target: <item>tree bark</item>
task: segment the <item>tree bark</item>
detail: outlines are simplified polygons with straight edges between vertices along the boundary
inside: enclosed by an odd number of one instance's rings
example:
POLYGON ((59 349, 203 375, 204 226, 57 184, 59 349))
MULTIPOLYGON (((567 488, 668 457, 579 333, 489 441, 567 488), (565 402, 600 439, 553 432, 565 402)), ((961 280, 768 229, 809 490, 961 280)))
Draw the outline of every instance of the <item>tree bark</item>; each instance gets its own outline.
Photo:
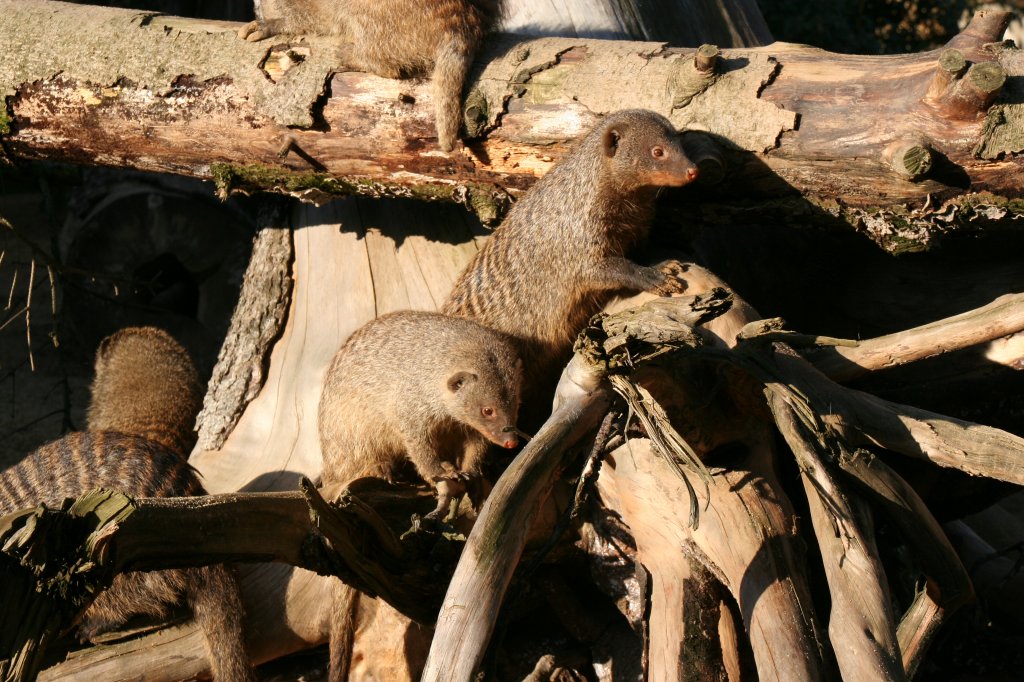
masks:
MULTIPOLYGON (((992 66, 958 74, 956 54, 937 52, 886 58, 847 57, 794 45, 701 52, 701 71, 693 66, 696 51, 666 48, 663 44, 501 36, 482 55, 466 100, 468 127, 478 138, 448 157, 436 151, 428 87, 350 72, 332 75, 327 45, 313 37, 287 50, 235 40, 235 25, 34 1, 0 0, 0 42, 24 59, 0 62, 0 95, 6 96, 0 141, 10 158, 42 158, 135 167, 215 179, 223 191, 273 189, 316 201, 347 193, 453 199, 493 220, 508 199, 528 188, 601 113, 625 106, 647 106, 710 135, 685 137, 706 178, 729 176, 736 181, 669 193, 673 216, 700 219, 702 209, 726 221, 751 210, 807 215, 809 223, 853 225, 893 250, 959 224, 1009 224, 1021 214, 1021 53, 986 47, 1002 19, 986 14, 951 45, 969 62, 999 64, 1008 77, 993 104, 989 100, 999 76, 992 66), (37 46, 44 31, 47 45, 72 44, 76 58, 37 46)), ((316 477, 321 466, 314 417, 324 370, 344 338, 365 322, 390 310, 436 308, 475 249, 475 225, 454 207, 427 216, 411 201, 377 203, 346 200, 320 210, 302 206, 294 213, 294 290, 284 328, 272 344, 262 388, 220 438, 191 458, 213 492, 293 489, 300 476, 316 477)), ((793 510, 773 475, 768 451, 757 448, 747 476, 737 467, 712 488, 716 502, 698 530, 689 528, 689 488, 663 459, 633 461, 619 452, 616 472, 603 471, 601 492, 642 501, 656 482, 672 479, 653 506, 684 511, 669 524, 628 505, 662 587, 670 589, 683 561, 649 542, 660 533, 688 539, 687 556, 722 581, 736 598, 762 677, 824 677, 830 664, 807 600, 798 556, 791 547, 793 510), (737 549, 729 545, 735 528, 744 528, 737 549), (772 662, 776 650, 793 654, 772 662)), ((860 445, 882 444, 980 473, 1020 481, 1021 471, 1005 453, 1020 450, 1020 440, 822 384, 798 358, 778 361, 822 404, 857 407, 830 425, 860 445), (964 463, 975 432, 986 436, 987 453, 976 470, 964 463)), ((258 661, 324 642, 324 602, 333 580, 287 566, 259 565, 245 570, 245 597, 258 661)), ((92 648, 47 673, 52 679, 89 679, 99 669, 105 679, 172 679, 206 669, 196 653, 194 628, 185 626, 147 636, 112 650, 92 648)), ((955 567, 930 584, 896 632, 909 670, 944 613, 959 604, 955 567)), ((651 634, 654 672, 674 675, 689 625, 651 634)), ((363 637, 389 632, 393 659, 364 661, 370 675, 408 663, 408 621, 396 618, 363 637)), ((886 661, 892 649, 890 624, 870 615, 862 620, 881 636, 873 654, 861 638, 847 660, 886 661)), ((709 452, 731 433, 729 420, 705 425, 709 452)), ((654 624, 666 623, 682 601, 659 594, 654 624)), ((740 325, 721 317, 719 338, 732 347, 740 325)), ((937 573, 949 567, 948 556, 938 549, 930 565, 937 573)), ((892 503, 922 513, 900 488, 892 503)), ((870 605, 877 606, 885 589, 869 583, 870 605)), ((922 515, 922 546, 934 540, 922 515)), ((871 555, 870 535, 864 532, 860 545, 871 555)), ((233 397, 223 411, 238 416, 233 397)))
POLYGON ((1021 50, 990 45, 1000 37, 1009 15, 983 12, 943 51, 881 58, 837 55, 804 46, 782 44, 725 50, 696 69, 693 50, 656 43, 631 43, 585 39, 496 36, 482 53, 464 101, 470 144, 447 156, 435 150, 428 85, 348 72, 333 75, 329 44, 310 36, 300 43, 238 41, 231 33, 236 26, 34 0, 4 0, 0 5, 0 42, 31 58, 0 63, 0 94, 8 98, 3 143, 9 157, 97 163, 192 175, 215 180, 223 192, 273 189, 316 201, 345 194, 455 200, 474 209, 486 221, 498 219, 511 196, 529 187, 601 113, 640 105, 666 114, 678 127, 702 131, 717 142, 717 151, 702 153, 707 181, 729 175, 730 183, 677 192, 679 202, 721 206, 735 216, 737 198, 766 202, 790 215, 798 205, 807 223, 854 226, 894 251, 928 239, 929 230, 967 224, 1020 223, 1024 171, 1024 94, 1018 85, 1024 66, 1021 50), (40 48, 67 44, 70 53, 40 48))

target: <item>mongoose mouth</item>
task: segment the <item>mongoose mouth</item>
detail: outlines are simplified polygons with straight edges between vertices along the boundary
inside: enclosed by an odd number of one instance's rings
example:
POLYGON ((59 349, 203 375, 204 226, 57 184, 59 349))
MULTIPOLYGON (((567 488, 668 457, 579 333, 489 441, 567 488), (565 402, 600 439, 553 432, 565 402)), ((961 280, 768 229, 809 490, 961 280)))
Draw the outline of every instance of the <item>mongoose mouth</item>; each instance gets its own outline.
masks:
POLYGON ((508 449, 515 448, 518 444, 518 437, 510 434, 503 434, 493 439, 493 442, 501 447, 508 449))
POLYGON ((527 440, 529 440, 529 436, 514 426, 505 426, 501 431, 497 438, 492 439, 494 443, 507 449, 515 448, 518 444, 520 434, 527 440))
POLYGON ((680 187, 696 180, 699 174, 697 167, 693 166, 689 166, 684 169, 678 171, 658 170, 652 171, 649 175, 650 183, 654 186, 680 187))

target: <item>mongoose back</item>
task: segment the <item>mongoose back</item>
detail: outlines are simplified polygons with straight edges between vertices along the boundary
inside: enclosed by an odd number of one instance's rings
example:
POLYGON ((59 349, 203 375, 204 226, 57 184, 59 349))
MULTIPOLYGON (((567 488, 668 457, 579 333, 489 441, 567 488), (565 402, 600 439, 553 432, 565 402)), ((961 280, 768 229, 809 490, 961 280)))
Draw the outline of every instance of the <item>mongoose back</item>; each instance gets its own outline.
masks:
MULTIPOLYGON (((186 496, 206 494, 196 473, 186 461, 187 453, 195 439, 191 429, 201 401, 201 384, 188 353, 164 331, 154 328, 129 328, 105 338, 97 352, 86 431, 72 433, 39 448, 16 465, 0 473, 0 514, 41 504, 56 506, 66 497, 76 497, 95 487, 107 487, 135 496, 186 496)), ((226 567, 220 565, 198 568, 126 573, 116 576, 110 588, 98 596, 84 614, 79 635, 85 640, 121 626, 136 615, 167 618, 184 598, 207 640, 214 679, 225 681, 257 679, 244 648, 242 625, 243 609, 236 580, 226 567)))
POLYGON ((396 0, 264 0, 256 3, 258 20, 244 26, 238 33, 247 40, 258 40, 279 32, 320 34, 337 37, 347 66, 389 78, 402 78, 432 75, 439 146, 446 152, 452 149, 458 136, 461 119, 461 97, 466 76, 478 47, 486 33, 494 26, 502 11, 502 0, 418 0, 411 2, 396 0))
MULTIPOLYGON (((319 428, 324 461, 323 482, 346 484, 365 475, 391 479, 402 461, 410 460, 420 476, 436 488, 439 502, 431 515, 440 516, 468 482, 479 482, 481 465, 490 442, 509 449, 516 446, 519 438, 509 429, 515 426, 519 403, 521 364, 513 346, 505 336, 469 320, 424 312, 405 311, 378 317, 352 334, 335 356, 326 376, 319 411, 319 428)), ((330 612, 330 682, 341 682, 348 677, 358 592, 339 582, 334 590, 330 612)))
POLYGON ((639 266, 625 256, 646 239, 653 216, 656 196, 661 187, 686 185, 697 177, 697 167, 688 159, 672 123, 659 114, 644 110, 625 110, 608 115, 523 196, 461 274, 442 311, 471 319, 516 338, 525 367, 524 404, 535 402, 534 383, 550 384, 552 371, 565 362, 579 329, 617 292, 656 290, 666 285, 666 276, 657 268, 639 266))

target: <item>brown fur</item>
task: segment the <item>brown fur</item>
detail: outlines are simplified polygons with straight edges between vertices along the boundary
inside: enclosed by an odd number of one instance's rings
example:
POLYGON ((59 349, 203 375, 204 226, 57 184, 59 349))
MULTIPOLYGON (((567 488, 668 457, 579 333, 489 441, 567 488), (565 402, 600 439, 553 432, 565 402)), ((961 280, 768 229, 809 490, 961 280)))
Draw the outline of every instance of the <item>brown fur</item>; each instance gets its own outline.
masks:
POLYGON ((647 110, 627 110, 608 115, 521 198, 458 279, 442 311, 474 320, 516 338, 525 365, 524 405, 536 410, 566 361, 579 330, 615 293, 658 290, 668 284, 660 269, 641 266, 625 258, 628 253, 646 240, 659 188, 684 185, 696 178, 696 167, 685 154, 675 129, 666 118, 647 110))
MULTIPOLYGON (((14 467, 0 473, 0 514, 42 503, 52 507, 101 485, 135 496, 186 496, 206 494, 196 473, 185 459, 195 439, 191 428, 200 405, 201 385, 188 353, 166 333, 154 328, 134 328, 121 331, 103 340, 97 353, 88 419, 89 431, 72 433, 37 449, 14 467)), ((116 576, 110 588, 99 595, 83 616, 79 634, 86 640, 121 626, 136 615, 165 619, 184 598, 207 640, 214 679, 228 681, 257 679, 244 648, 242 625, 243 609, 235 576, 223 565, 196 568, 128 573, 116 576)))
MULTIPOLYGON (((358 329, 337 353, 326 376, 319 412, 319 429, 324 460, 323 479, 325 484, 346 484, 365 475, 391 479, 402 462, 410 460, 421 477, 438 489, 438 504, 432 515, 442 515, 453 497, 461 493, 464 480, 479 481, 481 464, 490 443, 512 448, 518 443, 515 434, 503 430, 516 424, 522 366, 508 338, 471 321, 433 313, 406 311, 383 316, 358 329)), ((339 682, 347 677, 355 625, 354 612, 358 596, 353 589, 339 582, 334 594, 330 641, 332 682, 339 682)))
POLYGON ((432 74, 439 145, 445 151, 451 151, 458 136, 461 119, 461 98, 465 79, 474 56, 484 36, 494 25, 501 13, 501 0, 418 0, 411 2, 391 0, 263 0, 257 5, 259 20, 242 27, 239 35, 250 40, 257 40, 279 32, 320 34, 338 37, 346 65, 389 78, 419 77, 432 74))
POLYGON ((151 327, 136 327, 122 330, 105 338, 99 345, 94 365, 95 372, 87 418, 87 426, 90 431, 112 431, 140 436, 162 445, 184 457, 188 456, 196 441, 195 419, 202 405, 202 388, 196 369, 187 351, 164 331, 151 327))
POLYGON ((503 429, 514 427, 519 403, 520 368, 516 353, 505 337, 474 322, 435 313, 405 311, 380 317, 353 333, 336 355, 327 374, 319 410, 319 429, 324 460, 323 479, 325 483, 347 483, 362 476, 374 476, 391 480, 401 462, 409 459, 424 480, 432 484, 466 474, 477 475, 489 443, 515 448, 517 436, 503 429), (484 408, 492 413, 484 417, 484 408))

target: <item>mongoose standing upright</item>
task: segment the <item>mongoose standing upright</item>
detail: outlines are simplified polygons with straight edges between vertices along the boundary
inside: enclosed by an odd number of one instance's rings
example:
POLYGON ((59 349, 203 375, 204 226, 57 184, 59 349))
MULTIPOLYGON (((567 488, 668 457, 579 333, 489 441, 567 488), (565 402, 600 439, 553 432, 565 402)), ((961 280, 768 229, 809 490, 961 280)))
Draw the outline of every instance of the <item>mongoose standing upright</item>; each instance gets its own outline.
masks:
POLYGON ((581 327, 616 293, 659 290, 669 284, 664 273, 656 268, 641 266, 625 258, 628 253, 646 239, 660 187, 685 185, 697 177, 697 167, 687 158, 676 130, 665 117, 648 110, 625 110, 608 115, 519 200, 458 279, 442 310, 446 313, 466 317, 516 338, 525 367, 524 408, 534 412, 557 376, 556 369, 564 364, 581 327))
MULTIPOLYGON (((95 487, 106 487, 137 496, 188 496, 205 494, 197 474, 185 460, 195 441, 193 424, 202 402, 201 384, 189 354, 163 330, 147 327, 124 329, 102 340, 97 352, 86 431, 72 433, 37 449, 16 465, 0 473, 0 514, 40 504, 56 507, 65 497, 76 497, 95 487)), ((257 679, 245 650, 242 626, 243 610, 237 581, 226 567, 218 565, 199 568, 127 573, 116 576, 110 588, 99 595, 85 612, 79 634, 86 640, 122 625, 139 614, 166 619, 184 597, 205 637, 214 679, 225 682, 257 679)))
POLYGON ((248 24, 238 31, 240 36, 249 40, 258 40, 280 32, 317 34, 337 37, 346 66, 394 79, 432 75, 439 146, 446 152, 452 149, 458 136, 462 115, 461 100, 464 83, 475 54, 483 38, 494 26, 502 12, 502 0, 417 0, 413 2, 397 0, 264 0, 256 3, 258 20, 248 24))
MULTIPOLYGON (((514 430, 519 404, 521 364, 512 344, 505 336, 469 320, 424 312, 403 311, 376 318, 352 334, 335 356, 326 376, 319 411, 319 430, 324 461, 323 478, 324 484, 346 484, 365 475, 391 479, 402 462, 411 461, 419 475, 437 489, 438 502, 432 516, 442 515, 453 498, 480 480, 480 467, 490 442, 511 449, 519 442, 514 430)), ((340 682, 348 677, 357 593, 339 581, 330 606, 330 682, 340 682)))

